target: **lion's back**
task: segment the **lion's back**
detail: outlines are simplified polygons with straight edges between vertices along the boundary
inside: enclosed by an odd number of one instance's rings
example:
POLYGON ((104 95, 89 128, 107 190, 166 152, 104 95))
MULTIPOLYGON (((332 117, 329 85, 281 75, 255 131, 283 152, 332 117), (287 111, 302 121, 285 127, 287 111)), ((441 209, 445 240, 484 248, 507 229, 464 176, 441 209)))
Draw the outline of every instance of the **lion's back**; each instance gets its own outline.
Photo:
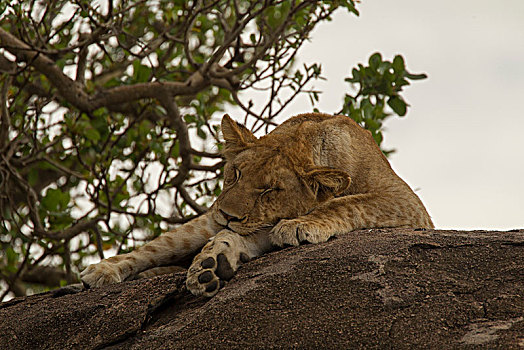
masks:
POLYGON ((357 123, 347 116, 318 113, 308 113, 295 116, 284 122, 266 136, 276 143, 282 144, 287 141, 287 147, 291 148, 298 152, 311 152, 315 164, 347 171, 352 178, 355 185, 368 180, 370 177, 388 179, 398 181, 396 174, 392 170, 389 163, 376 143, 369 131, 361 127, 357 123), (291 142, 291 140, 298 140, 306 143, 306 147, 297 147, 302 142, 291 142))
POLYGON ((323 138, 324 142, 331 141, 335 141, 331 146, 338 148, 341 152, 345 150, 338 144, 348 140, 352 140, 352 147, 357 148, 356 151, 369 153, 382 154, 369 131, 359 126, 355 121, 348 117, 343 115, 333 115, 322 113, 304 113, 293 117, 285 121, 268 135, 284 135, 297 138, 308 137, 313 141, 323 138))

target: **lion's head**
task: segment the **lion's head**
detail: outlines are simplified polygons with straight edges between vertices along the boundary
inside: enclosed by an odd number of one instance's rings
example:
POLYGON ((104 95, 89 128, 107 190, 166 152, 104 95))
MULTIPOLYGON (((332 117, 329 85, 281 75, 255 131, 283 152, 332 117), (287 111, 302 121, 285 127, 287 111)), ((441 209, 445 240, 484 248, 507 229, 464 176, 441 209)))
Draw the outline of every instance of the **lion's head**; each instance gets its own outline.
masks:
POLYGON ((258 139, 245 127, 233 121, 229 116, 225 115, 222 121, 222 130, 225 141, 224 154, 226 160, 223 190, 213 208, 213 217, 217 223, 238 233, 245 235, 272 228, 280 219, 290 219, 306 214, 319 204, 346 190, 350 183, 349 175, 343 171, 314 165, 312 155, 312 150, 305 136, 298 132, 292 134, 280 133, 272 133, 258 139))

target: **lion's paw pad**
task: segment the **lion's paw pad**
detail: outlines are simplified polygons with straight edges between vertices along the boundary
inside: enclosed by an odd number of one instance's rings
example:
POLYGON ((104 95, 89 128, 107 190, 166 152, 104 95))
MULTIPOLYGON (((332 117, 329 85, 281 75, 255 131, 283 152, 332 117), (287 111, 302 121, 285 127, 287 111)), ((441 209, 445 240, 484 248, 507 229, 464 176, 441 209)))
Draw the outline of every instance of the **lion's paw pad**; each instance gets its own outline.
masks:
POLYGON ((219 253, 216 257, 211 256, 205 257, 203 252, 201 256, 197 256, 191 267, 188 271, 188 275, 186 283, 188 289, 195 295, 202 295, 208 297, 214 296, 235 274, 236 269, 235 268, 238 262, 246 262, 250 260, 246 253, 241 253, 238 260, 230 261, 225 253, 219 253))

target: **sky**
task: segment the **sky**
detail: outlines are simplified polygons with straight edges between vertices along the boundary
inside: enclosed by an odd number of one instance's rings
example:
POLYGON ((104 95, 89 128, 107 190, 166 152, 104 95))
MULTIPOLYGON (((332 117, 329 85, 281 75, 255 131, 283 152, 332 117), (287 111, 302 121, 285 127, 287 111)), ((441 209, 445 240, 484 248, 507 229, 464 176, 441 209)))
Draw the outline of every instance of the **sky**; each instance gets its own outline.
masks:
MULTIPOLYGON (((411 106, 406 117, 386 121, 384 147, 398 150, 389 158, 393 168, 419 194, 438 229, 479 229, 506 230, 524 227, 524 25, 524 0, 504 0, 497 2, 484 0, 438 1, 405 0, 385 1, 363 0, 359 6, 360 16, 356 17, 341 10, 334 14, 333 21, 320 24, 311 35, 311 40, 299 52, 300 61, 321 63, 326 81, 315 83, 315 87, 323 91, 318 108, 323 112, 333 113, 340 109, 343 96, 348 91, 348 84, 344 82, 352 67, 367 60, 373 52, 381 52, 384 58, 391 60, 397 53, 404 56, 409 71, 416 73, 425 72, 429 78, 406 87, 404 97, 411 106)), ((286 110, 289 116, 310 111, 312 106, 306 99, 297 101, 286 110)))

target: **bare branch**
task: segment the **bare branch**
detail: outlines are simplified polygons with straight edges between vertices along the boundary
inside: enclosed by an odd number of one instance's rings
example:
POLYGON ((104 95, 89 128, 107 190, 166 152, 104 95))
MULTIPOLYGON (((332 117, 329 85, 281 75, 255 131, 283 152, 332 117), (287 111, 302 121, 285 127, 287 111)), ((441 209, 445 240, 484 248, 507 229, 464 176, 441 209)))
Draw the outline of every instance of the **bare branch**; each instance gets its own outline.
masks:
POLYGON ((2 55, 0 55, 0 72, 12 74, 14 74, 16 70, 16 63, 13 62, 9 60, 2 55))
POLYGON ((202 214, 206 212, 208 208, 201 206, 192 199, 185 188, 180 186, 178 190, 180 194, 186 203, 192 207, 197 213, 198 214, 202 214))
POLYGON ((96 244, 97 252, 101 260, 104 259, 104 254, 102 242, 102 237, 98 228, 96 224, 93 228, 94 234, 95 232, 96 244))
POLYGON ((174 187, 179 187, 187 177, 190 168, 192 164, 191 153, 191 145, 188 132, 187 127, 180 114, 180 112, 172 95, 164 92, 158 96, 160 103, 163 105, 167 112, 167 116, 170 124, 177 132, 177 138, 179 142, 179 152, 182 158, 182 162, 179 168, 178 173, 171 183, 174 187))
MULTIPOLYGON (((46 266, 35 266, 25 272, 21 276, 21 280, 28 283, 40 284, 45 285, 51 287, 61 287, 61 281, 66 281, 68 278, 67 273, 61 269, 56 267, 46 266)), ((76 278, 70 282, 79 282, 76 278)))
POLYGON ((78 56, 78 60, 76 74, 76 82, 81 85, 83 86, 85 83, 85 72, 87 61, 88 50, 88 46, 87 44, 81 48, 79 53, 78 56))
POLYGON ((86 221, 80 221, 75 224, 67 229, 60 231, 49 232, 43 231, 45 232, 40 232, 34 231, 39 236, 58 240, 63 239, 68 240, 86 231, 94 229, 99 221, 103 219, 100 218, 96 218, 86 221))
POLYGON ((197 164, 191 164, 190 168, 193 170, 209 172, 214 172, 216 171, 225 165, 225 160, 224 160, 212 165, 209 166, 197 164))
POLYGON ((10 119, 7 100, 7 96, 8 90, 11 84, 12 78, 4 74, 0 80, 1 84, 0 97, 0 151, 3 151, 9 141, 10 119))
POLYGON ((53 61, 46 56, 38 52, 0 27, 0 47, 4 48, 21 60, 26 62, 32 65, 49 79, 58 90, 61 96, 81 110, 86 111, 91 110, 87 95, 78 84, 66 75, 55 65, 53 61))
POLYGON ((199 72, 195 72, 187 81, 182 83, 178 82, 161 82, 139 83, 133 85, 121 86, 102 91, 90 100, 90 110, 95 110, 101 107, 116 105, 147 98, 156 98, 162 95, 168 94, 172 96, 183 95, 193 95, 209 86, 210 82, 203 77, 199 72))
POLYGON ((199 151, 192 149, 189 151, 194 155, 207 158, 220 158, 223 156, 219 153, 212 153, 203 151, 199 151))

